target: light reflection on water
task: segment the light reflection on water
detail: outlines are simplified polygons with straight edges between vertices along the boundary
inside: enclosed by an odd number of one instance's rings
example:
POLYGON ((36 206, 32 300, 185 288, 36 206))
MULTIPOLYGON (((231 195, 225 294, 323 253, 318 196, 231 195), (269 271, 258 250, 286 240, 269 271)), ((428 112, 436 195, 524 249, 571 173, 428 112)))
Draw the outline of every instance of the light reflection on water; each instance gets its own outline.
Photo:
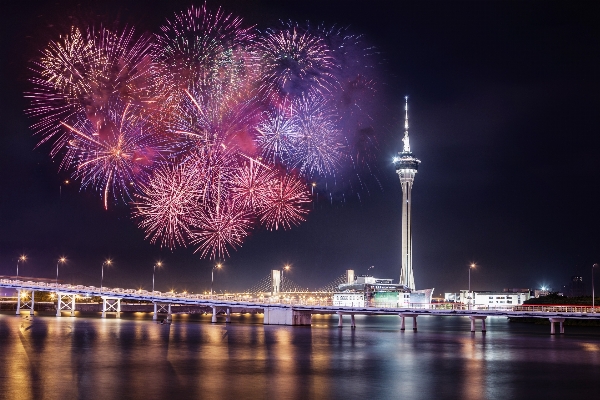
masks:
POLYGON ((570 398, 574 395, 596 394, 600 388, 597 377, 600 372, 600 328, 566 327, 566 335, 549 336, 549 326, 509 323, 503 318, 488 318, 488 334, 470 333, 470 321, 466 318, 442 317, 419 317, 419 332, 413 332, 410 322, 405 332, 400 331, 400 318, 393 316, 356 316, 357 328, 352 330, 347 319, 342 329, 337 329, 337 316, 313 316, 313 327, 264 326, 260 315, 232 315, 232 324, 211 324, 209 315, 176 315, 173 325, 155 324, 147 313, 124 314, 122 319, 109 318, 102 320, 94 313, 77 318, 42 315, 33 317, 0 313, 0 398, 15 399, 283 399, 365 399, 396 398, 425 399, 570 398))

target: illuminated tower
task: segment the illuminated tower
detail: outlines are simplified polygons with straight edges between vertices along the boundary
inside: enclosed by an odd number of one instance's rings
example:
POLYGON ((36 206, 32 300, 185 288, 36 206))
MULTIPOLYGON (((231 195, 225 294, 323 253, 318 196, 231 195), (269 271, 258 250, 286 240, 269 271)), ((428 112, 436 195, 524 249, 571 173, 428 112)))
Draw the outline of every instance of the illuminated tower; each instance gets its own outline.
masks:
POLYGON ((415 289, 412 261, 412 252, 411 201, 411 192, 414 179, 421 161, 414 157, 410 149, 408 129, 408 96, 406 96, 405 113, 405 121, 403 143, 403 149, 394 159, 394 164, 401 183, 402 191, 402 228, 401 267, 400 279, 399 283, 405 285, 411 289, 415 289))

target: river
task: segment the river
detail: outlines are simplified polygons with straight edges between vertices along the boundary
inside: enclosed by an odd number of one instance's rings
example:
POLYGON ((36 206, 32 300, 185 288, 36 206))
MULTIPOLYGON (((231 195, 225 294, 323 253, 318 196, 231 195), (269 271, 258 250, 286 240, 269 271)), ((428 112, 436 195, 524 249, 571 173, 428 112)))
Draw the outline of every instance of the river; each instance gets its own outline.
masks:
POLYGON ((512 323, 501 317, 487 318, 487 334, 470 332, 470 320, 465 317, 418 317, 418 332, 412 332, 412 321, 408 318, 406 332, 400 331, 400 318, 395 316, 356 316, 356 329, 351 329, 348 318, 343 328, 337 328, 337 316, 313 316, 312 327, 264 326, 260 315, 232 315, 232 323, 210 324, 210 315, 175 315, 173 325, 154 324, 149 313, 124 313, 122 318, 101 319, 98 314, 56 318, 50 314, 16 316, 4 311, 0 315, 0 398, 13 399, 377 399, 542 399, 583 397, 594 398, 600 391, 600 328, 566 326, 566 334, 550 336, 548 325, 512 323))

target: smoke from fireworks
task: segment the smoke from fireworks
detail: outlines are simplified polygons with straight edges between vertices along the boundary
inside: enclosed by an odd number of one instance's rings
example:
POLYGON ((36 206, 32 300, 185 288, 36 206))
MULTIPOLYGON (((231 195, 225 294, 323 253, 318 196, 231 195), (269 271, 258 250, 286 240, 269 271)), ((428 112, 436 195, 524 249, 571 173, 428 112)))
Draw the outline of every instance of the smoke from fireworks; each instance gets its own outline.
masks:
POLYGON ((49 43, 31 69, 33 90, 25 95, 32 99, 28 113, 37 118, 33 126, 42 143, 52 142, 51 156, 61 158, 60 167, 82 182, 80 187, 98 192, 106 209, 114 203, 131 202, 132 216, 151 242, 171 249, 193 245, 202 258, 222 258, 241 245, 253 227, 259 225, 269 230, 288 229, 305 220, 315 186, 306 181, 339 176, 346 166, 370 165, 376 142, 361 111, 361 98, 370 99, 375 91, 367 70, 360 65, 360 55, 369 53, 359 37, 346 34, 343 29, 304 26, 291 22, 263 31, 245 26, 242 19, 217 9, 214 13, 204 5, 176 14, 163 25, 157 35, 138 35, 132 28, 116 29, 73 26, 68 33, 49 43))

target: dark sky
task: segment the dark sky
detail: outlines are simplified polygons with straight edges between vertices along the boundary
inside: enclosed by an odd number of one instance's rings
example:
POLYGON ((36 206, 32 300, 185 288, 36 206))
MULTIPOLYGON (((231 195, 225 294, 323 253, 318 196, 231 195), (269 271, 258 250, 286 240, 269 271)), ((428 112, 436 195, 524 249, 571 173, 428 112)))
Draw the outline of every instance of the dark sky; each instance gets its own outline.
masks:
MULTIPOLYGON (((411 149, 422 162, 413 187, 413 228, 415 280, 418 288, 435 287, 435 294, 467 288, 469 263, 478 263, 472 277, 472 289, 535 288, 546 284, 558 290, 574 275, 582 275, 589 292, 592 264, 600 261, 600 229, 599 40, 598 13, 591 2, 506 2, 350 1, 210 1, 207 6, 240 15, 248 23, 268 28, 280 19, 348 26, 377 48, 384 62, 378 75, 380 94, 374 125, 381 144, 379 180, 382 188, 363 193, 361 201, 319 202, 304 224, 287 232, 256 230, 215 276, 216 290, 244 290, 287 262, 294 266, 287 276, 302 286, 316 289, 351 269, 364 274, 371 265, 376 276, 398 279, 400 268, 400 184, 390 160, 401 147, 403 96, 410 95, 411 149)), ((105 272, 105 286, 151 288, 152 266, 160 258, 166 265, 156 276, 157 290, 206 290, 210 285, 211 261, 199 259, 190 248, 169 252, 148 243, 131 220, 126 205, 105 211, 98 196, 73 184, 59 188, 68 174, 58 172, 58 165, 49 157, 49 146, 36 147, 23 93, 30 88, 28 66, 47 42, 68 29, 71 18, 98 21, 118 19, 146 31, 156 31, 165 18, 188 7, 190 1, 130 1, 76 2, 72 1, 2 2, 0 77, 1 86, 0 172, 0 274, 15 274, 16 257, 23 252, 30 258, 20 269, 21 275, 54 278, 57 258, 64 254, 70 261, 60 269, 60 277, 70 282, 99 285, 102 260, 112 256, 115 266, 105 272)))

